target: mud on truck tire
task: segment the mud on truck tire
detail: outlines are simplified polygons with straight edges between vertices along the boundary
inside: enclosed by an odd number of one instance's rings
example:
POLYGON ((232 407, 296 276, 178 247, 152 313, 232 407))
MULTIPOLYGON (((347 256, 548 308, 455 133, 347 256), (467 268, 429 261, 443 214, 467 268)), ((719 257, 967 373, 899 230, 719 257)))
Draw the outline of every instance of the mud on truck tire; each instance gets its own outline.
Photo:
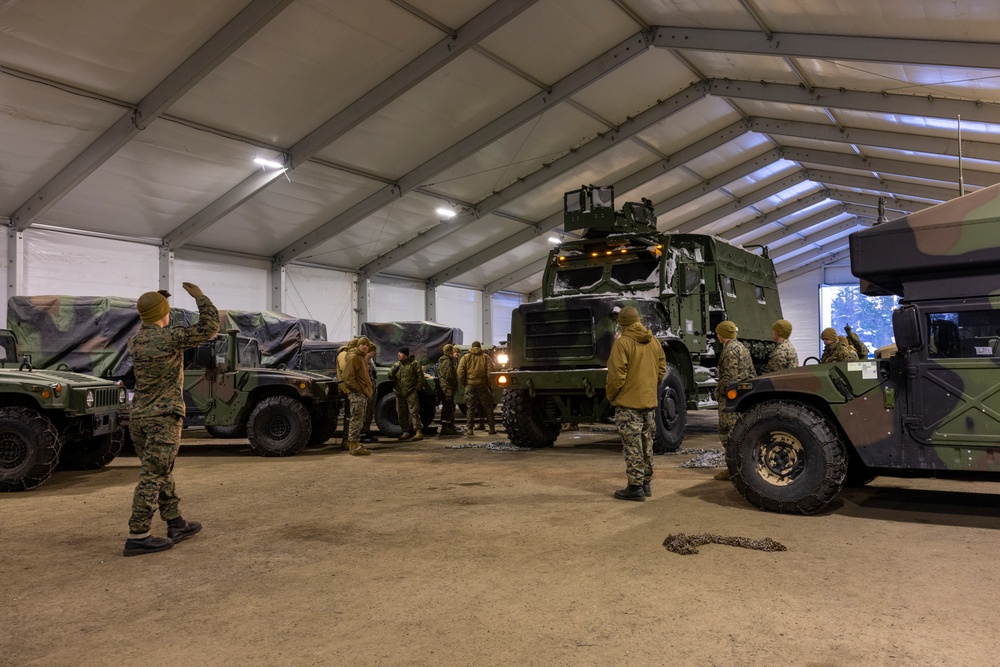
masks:
POLYGON ((840 491, 844 484, 847 468, 847 451, 834 425, 819 411, 802 403, 788 400, 773 400, 756 405, 741 415, 730 435, 726 448, 727 466, 734 486, 747 501, 760 509, 791 514, 814 514, 822 510, 840 491))
POLYGON ((18 491, 36 488, 47 480, 58 463, 61 445, 57 429, 45 415, 31 408, 13 406, 0 408, 0 491, 18 491))

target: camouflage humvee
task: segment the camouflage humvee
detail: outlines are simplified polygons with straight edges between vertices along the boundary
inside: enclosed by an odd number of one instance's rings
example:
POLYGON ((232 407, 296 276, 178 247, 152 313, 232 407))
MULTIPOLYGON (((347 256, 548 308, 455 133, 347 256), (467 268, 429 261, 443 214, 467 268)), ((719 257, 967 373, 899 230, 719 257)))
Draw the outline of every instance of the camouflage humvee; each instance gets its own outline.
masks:
MULTIPOLYGON (((255 341, 237 335, 236 329, 185 353, 185 427, 202 426, 216 437, 247 437, 254 451, 263 456, 289 456, 310 445, 322 444, 334 434, 339 396, 336 380, 324 375, 261 367, 261 354, 255 341)), ((133 299, 108 297, 37 296, 33 297, 11 297, 8 302, 8 322, 36 358, 39 366, 88 373, 123 382, 128 388, 134 387, 134 375, 126 341, 140 325, 133 299)), ((190 324, 198 314, 180 309, 171 309, 171 322, 190 324)))
POLYGON ((30 355, 21 355, 13 332, 0 329, 0 491, 30 490, 44 483, 58 465, 72 469, 97 469, 110 463, 121 450, 127 395, 123 384, 67 371, 47 371, 33 368, 30 355))
POLYGON ((1000 186, 994 186, 850 235, 852 271, 861 281, 861 291, 868 296, 900 295, 901 299, 893 317, 896 350, 885 358, 804 366, 728 386, 726 410, 741 413, 726 446, 729 472, 736 488, 751 504, 769 511, 810 514, 823 510, 845 484, 866 484, 878 475, 951 477, 1000 479, 1000 279, 1000 186))
POLYGON ((584 238, 564 242, 551 251, 544 275, 542 301, 520 305, 513 313, 509 344, 510 370, 495 373, 503 392, 503 423, 513 444, 537 448, 553 444, 563 423, 611 422, 612 408, 605 395, 607 360, 617 332, 617 312, 632 305, 663 347, 669 367, 658 391, 657 430, 654 448, 658 453, 677 450, 684 436, 687 409, 716 409, 713 393, 719 348, 713 331, 718 323, 728 319, 737 322, 740 340, 747 346, 756 365, 764 365, 774 344, 770 338, 771 324, 782 317, 772 261, 707 235, 658 233, 651 201, 627 202, 620 213, 615 211, 613 188, 590 186, 564 194, 564 226, 567 231, 579 230, 584 238))

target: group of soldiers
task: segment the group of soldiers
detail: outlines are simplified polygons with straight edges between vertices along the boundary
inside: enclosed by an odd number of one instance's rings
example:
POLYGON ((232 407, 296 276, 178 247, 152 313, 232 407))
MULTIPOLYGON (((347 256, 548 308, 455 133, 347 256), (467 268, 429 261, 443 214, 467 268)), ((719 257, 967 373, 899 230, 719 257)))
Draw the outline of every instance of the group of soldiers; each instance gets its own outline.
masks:
MULTIPOLYGON (((460 350, 456 345, 445 344, 436 366, 441 402, 441 436, 460 435, 454 424, 458 386, 464 386, 467 418, 464 436, 475 436, 474 428, 477 418, 483 428, 488 423, 489 434, 496 434, 493 397, 489 374, 494 370, 491 356, 484 351, 479 341, 474 341, 468 352, 460 358, 460 350)), ((375 403, 376 368, 373 360, 378 349, 366 336, 360 336, 338 351, 337 368, 342 393, 347 399, 344 433, 340 446, 352 455, 370 455, 370 451, 362 443, 378 441, 370 433, 375 403)), ((398 441, 422 441, 424 425, 421 418, 420 391, 426 381, 423 367, 406 346, 397 351, 398 361, 392 365, 387 378, 393 382, 398 420, 402 431, 398 441)))

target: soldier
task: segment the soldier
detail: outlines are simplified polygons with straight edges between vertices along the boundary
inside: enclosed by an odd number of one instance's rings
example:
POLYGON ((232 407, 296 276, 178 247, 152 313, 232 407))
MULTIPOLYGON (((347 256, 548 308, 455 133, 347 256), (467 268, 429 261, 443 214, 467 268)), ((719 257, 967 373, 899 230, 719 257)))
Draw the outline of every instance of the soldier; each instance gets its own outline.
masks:
POLYGON ((130 414, 130 428, 135 450, 141 464, 139 481, 134 492, 128 537, 125 542, 123 556, 132 556, 163 551, 199 532, 202 527, 200 523, 186 521, 181 515, 172 472, 179 447, 185 409, 183 394, 183 364, 184 350, 214 337, 220 328, 218 310, 196 285, 186 282, 181 285, 197 301, 200 319, 191 327, 169 327, 170 305, 161 292, 147 292, 140 296, 135 305, 143 325, 127 342, 132 357, 135 377, 135 391, 130 414), (152 537, 149 532, 152 519, 157 507, 168 528, 168 538, 152 537))
POLYGON ((419 390, 421 383, 425 381, 422 365, 411 355, 408 347, 402 347, 398 352, 399 361, 392 367, 389 377, 395 381, 395 389, 397 404, 397 415, 403 432, 398 439, 402 441, 412 439, 418 441, 423 439, 422 426, 420 415, 419 390))
POLYGON ((346 358, 342 386, 346 386, 352 414, 350 420, 348 438, 348 447, 350 455, 359 456, 368 455, 372 453, 360 443, 360 436, 364 419, 367 413, 367 403, 371 401, 373 390, 366 357, 369 350, 370 341, 363 336, 358 339, 357 346, 348 350, 346 358))
MULTIPOLYGON (((376 397, 372 396, 367 403, 366 413, 363 423, 360 442, 365 444, 378 442, 378 437, 371 435, 371 425, 373 421, 376 397)), ((374 343, 370 343, 366 357, 366 362, 373 389, 377 383, 377 372, 374 360, 377 353, 377 347, 374 343)))
MULTIPOLYGON (((348 396, 348 390, 341 382, 339 391, 344 405, 344 412, 342 438, 340 445, 342 449, 349 450, 348 441, 348 434, 350 422, 350 402, 348 396)), ((358 338, 351 338, 347 346, 342 346, 338 349, 336 358, 337 372, 338 379, 342 378, 346 370, 346 361, 349 350, 357 346, 358 338)))
POLYGON ((493 369, 492 358, 483 351, 479 341, 474 341, 471 346, 469 352, 463 356, 459 362, 457 372, 458 382, 465 387, 466 415, 467 421, 466 436, 474 436, 474 428, 476 419, 484 416, 489 426, 489 434, 496 434, 495 419, 493 412, 492 394, 489 374, 493 369))
POLYGON ((665 356, 661 345, 640 322, 637 309, 628 305, 619 312, 618 321, 623 331, 613 344, 608 360, 606 396, 615 408, 615 420, 622 443, 626 467, 627 487, 614 492, 614 497, 621 500, 644 501, 651 493, 653 441, 655 425, 654 411, 657 405, 657 389, 666 372, 665 356))
POLYGON ((437 374, 439 386, 442 394, 442 403, 440 421, 442 426, 441 431, 442 436, 459 435, 454 425, 455 403, 455 394, 457 390, 458 383, 455 360, 457 353, 453 345, 447 343, 443 348, 443 353, 437 363, 437 374))
POLYGON ((778 344, 768 357, 767 372, 773 372, 797 367, 799 362, 797 353, 789 340, 793 325, 787 320, 779 319, 772 326, 771 339, 778 344))
POLYGON ((831 327, 828 327, 821 332, 821 339, 825 345, 821 358, 821 363, 841 361, 853 361, 858 359, 857 354, 853 347, 844 341, 841 341, 835 329, 831 327))
MULTIPOLYGON (((737 339, 738 329, 734 322, 727 320, 716 326, 716 334, 722 348, 718 363, 718 380, 714 396, 718 402, 719 428, 720 443, 725 447, 730 433, 737 419, 737 414, 723 412, 725 404, 725 394, 730 383, 754 377, 755 373, 752 358, 746 347, 737 339)), ((724 471, 717 474, 714 478, 724 481, 730 478, 728 471, 724 471)))

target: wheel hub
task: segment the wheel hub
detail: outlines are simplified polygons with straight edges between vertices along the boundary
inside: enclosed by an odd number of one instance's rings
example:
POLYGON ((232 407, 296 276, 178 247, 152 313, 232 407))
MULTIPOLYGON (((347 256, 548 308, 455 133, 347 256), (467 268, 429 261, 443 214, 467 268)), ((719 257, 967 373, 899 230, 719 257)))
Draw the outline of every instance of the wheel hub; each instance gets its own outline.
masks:
POLYGON ((672 389, 668 388, 661 393, 660 402, 660 410, 662 419, 665 425, 669 425, 676 419, 678 414, 677 403, 677 395, 672 389))
POLYGON ((273 415, 266 420, 264 431, 271 440, 280 441, 287 439, 290 435, 292 429, 290 420, 286 417, 282 415, 273 415))
POLYGON ((28 455, 28 449, 23 440, 11 434, 0 436, 0 469, 14 470, 23 464, 26 460, 28 455))
POLYGON ((766 440, 757 444, 754 451, 754 459, 758 474, 770 484, 780 486, 791 484, 800 476, 805 466, 804 455, 804 449, 800 441, 792 435, 786 432, 770 432, 766 440))

